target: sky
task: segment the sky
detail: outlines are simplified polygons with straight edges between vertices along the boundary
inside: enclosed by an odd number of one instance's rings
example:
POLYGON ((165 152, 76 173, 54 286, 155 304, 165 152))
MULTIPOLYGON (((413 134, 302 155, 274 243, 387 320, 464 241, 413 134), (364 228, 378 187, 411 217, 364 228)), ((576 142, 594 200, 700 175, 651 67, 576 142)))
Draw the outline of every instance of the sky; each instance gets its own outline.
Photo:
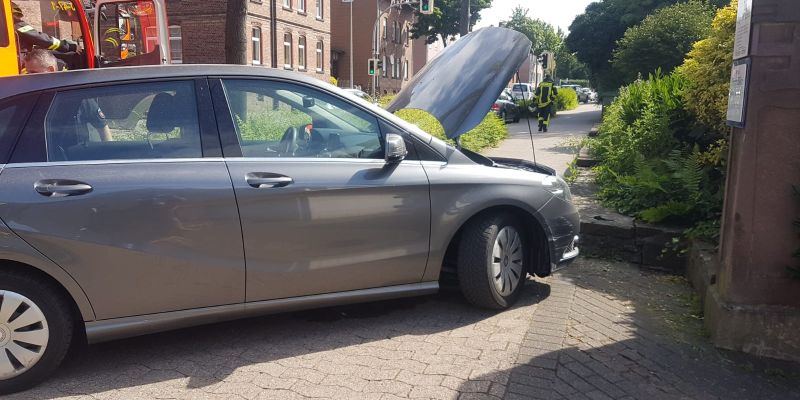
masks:
POLYGON ((481 12, 481 17, 474 29, 487 26, 497 26, 500 21, 509 20, 512 10, 518 5, 529 9, 528 15, 533 18, 537 18, 560 28, 566 33, 570 24, 577 15, 583 13, 587 5, 597 0, 493 0, 491 8, 486 9, 481 12))

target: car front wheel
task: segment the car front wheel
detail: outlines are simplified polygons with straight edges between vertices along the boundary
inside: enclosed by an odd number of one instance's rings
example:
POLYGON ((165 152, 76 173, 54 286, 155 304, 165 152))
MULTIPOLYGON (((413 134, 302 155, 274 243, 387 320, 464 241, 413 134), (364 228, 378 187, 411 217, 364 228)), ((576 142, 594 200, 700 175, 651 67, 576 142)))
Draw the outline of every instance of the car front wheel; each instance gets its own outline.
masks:
POLYGON ((65 301, 58 295, 59 291, 52 285, 42 283, 29 274, 0 272, 0 394, 7 394, 27 389, 39 383, 52 373, 60 364, 66 355, 73 337, 73 323, 70 310, 65 301))
POLYGON ((525 265, 527 248, 523 232, 509 215, 501 214, 478 219, 471 222, 466 226, 459 244, 458 265, 458 277, 462 293, 469 302, 480 307, 494 309, 504 309, 510 307, 520 296, 527 270, 525 265))

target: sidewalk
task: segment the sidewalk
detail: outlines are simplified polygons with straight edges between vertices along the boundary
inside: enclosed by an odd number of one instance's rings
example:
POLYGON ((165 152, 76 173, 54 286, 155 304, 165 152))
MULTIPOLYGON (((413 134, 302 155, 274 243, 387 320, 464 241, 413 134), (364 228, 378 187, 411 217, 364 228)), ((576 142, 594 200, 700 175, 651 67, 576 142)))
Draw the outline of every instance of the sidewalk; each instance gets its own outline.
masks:
MULTIPOLYGON (((569 164, 573 160, 579 149, 573 145, 569 145, 568 141, 572 138, 576 141, 586 136, 591 128, 600 121, 601 106, 593 104, 580 105, 576 110, 558 112, 557 116, 552 120, 548 134, 537 132, 538 122, 534 119, 530 120, 534 143, 536 150, 536 162, 554 168, 559 175, 563 176, 569 164)), ((496 148, 484 150, 482 153, 487 156, 497 156, 517 158, 532 160, 531 141, 526 120, 522 119, 519 123, 508 123, 509 136, 496 148)))

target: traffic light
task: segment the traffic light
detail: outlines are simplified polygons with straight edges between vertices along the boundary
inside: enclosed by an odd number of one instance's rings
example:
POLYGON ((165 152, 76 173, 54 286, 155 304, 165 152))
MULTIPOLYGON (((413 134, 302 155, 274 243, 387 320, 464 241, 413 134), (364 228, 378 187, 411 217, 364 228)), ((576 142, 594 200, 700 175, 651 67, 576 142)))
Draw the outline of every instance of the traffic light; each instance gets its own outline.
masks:
POLYGON ((424 14, 429 15, 433 13, 434 7, 434 0, 420 0, 420 10, 421 14, 424 14))
POLYGON ((383 59, 377 59, 377 68, 382 70, 384 67, 383 63, 383 59))
POLYGON ((545 53, 542 54, 542 66, 544 70, 548 70, 549 68, 549 54, 545 52, 545 53))
POLYGON ((372 59, 368 59, 368 75, 372 76, 376 75, 378 60, 376 59, 370 58, 372 59))

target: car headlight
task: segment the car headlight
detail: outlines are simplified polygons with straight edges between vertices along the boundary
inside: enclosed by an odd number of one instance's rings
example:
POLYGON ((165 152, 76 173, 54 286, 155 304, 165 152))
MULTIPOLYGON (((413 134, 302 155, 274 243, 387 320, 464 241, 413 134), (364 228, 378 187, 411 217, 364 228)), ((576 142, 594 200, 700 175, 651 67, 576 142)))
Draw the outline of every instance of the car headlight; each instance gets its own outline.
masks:
POLYGON ((568 184, 561 178, 557 176, 547 176, 542 182, 544 188, 563 200, 571 203, 571 193, 568 184))

